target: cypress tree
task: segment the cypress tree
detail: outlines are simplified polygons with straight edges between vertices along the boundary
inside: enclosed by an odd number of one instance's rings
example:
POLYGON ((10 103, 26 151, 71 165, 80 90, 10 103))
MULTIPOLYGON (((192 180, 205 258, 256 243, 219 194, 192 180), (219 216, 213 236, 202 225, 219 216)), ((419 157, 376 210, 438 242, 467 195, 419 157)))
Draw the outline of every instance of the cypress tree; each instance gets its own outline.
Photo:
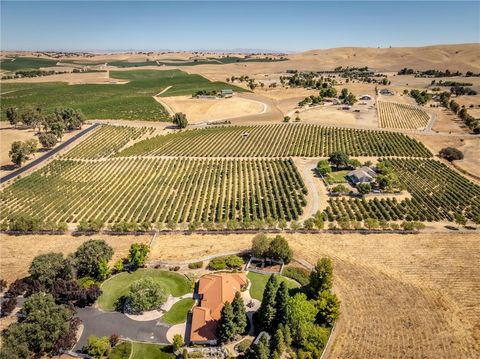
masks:
POLYGON ((277 329, 273 337, 271 349, 272 353, 276 353, 280 358, 285 348, 285 344, 282 330, 280 329, 281 328, 277 329))
POLYGON ((278 328, 279 329, 281 330, 283 335, 284 343, 286 347, 290 347, 292 340, 291 335, 290 328, 286 323, 285 325, 281 324, 280 324, 278 328))
POLYGON ((259 316, 258 314, 260 328, 270 333, 272 329, 271 327, 274 322, 275 318, 275 303, 276 295, 278 288, 278 281, 275 275, 271 275, 267 283, 263 294, 262 301, 261 305, 259 309, 259 316))
POLYGON ((275 306, 276 310, 275 317, 275 326, 278 326, 280 324, 286 324, 288 317, 288 306, 287 304, 289 296, 288 289, 286 282, 281 282, 275 298, 275 306))
POLYGON ((236 333, 236 325, 234 321, 234 315, 232 306, 230 303, 226 302, 221 312, 221 317, 218 323, 217 330, 217 338, 220 343, 225 343, 233 339, 236 333))
POLYGON ((241 296, 240 292, 237 291, 233 300, 232 305, 234 317, 234 322, 236 326, 236 334, 244 334, 247 327, 247 317, 244 302, 242 297, 241 296))
POLYGON ((270 359, 270 356, 269 341, 266 335, 263 335, 260 339, 254 350, 254 357, 257 359, 270 359))
POLYGON ((331 260, 327 258, 321 258, 317 263, 314 269, 310 274, 310 281, 308 287, 309 296, 314 299, 318 298, 319 293, 326 290, 330 290, 332 286, 333 276, 333 270, 331 260))

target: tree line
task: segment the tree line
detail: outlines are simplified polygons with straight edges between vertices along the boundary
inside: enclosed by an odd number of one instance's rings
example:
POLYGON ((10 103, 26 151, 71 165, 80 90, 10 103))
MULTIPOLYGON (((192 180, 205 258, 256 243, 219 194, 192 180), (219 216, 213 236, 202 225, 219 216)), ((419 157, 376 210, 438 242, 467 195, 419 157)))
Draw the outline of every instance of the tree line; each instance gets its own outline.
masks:
POLYGON ((80 129, 85 122, 85 117, 79 110, 75 110, 71 108, 58 108, 51 112, 47 113, 40 107, 28 107, 21 110, 13 107, 6 108, 6 117, 10 124, 15 127, 20 126, 39 130, 38 140, 32 139, 25 141, 17 141, 13 142, 9 154, 11 160, 15 165, 20 166, 36 151, 39 141, 42 146, 47 149, 53 148, 66 132, 80 129))
MULTIPOLYGON (((74 317, 75 307, 83 307, 92 305, 102 293, 98 284, 106 279, 113 273, 122 271, 128 267, 130 271, 144 266, 150 249, 144 244, 135 243, 130 246, 128 258, 119 259, 111 269, 108 264, 114 253, 112 248, 103 240, 88 240, 78 247, 76 251, 65 258, 62 253, 52 252, 36 256, 32 261, 28 271, 29 276, 17 280, 11 283, 5 294, 1 307, 2 317, 11 314, 17 304, 17 297, 21 295, 27 298, 20 312, 19 320, 9 326, 2 334, 2 342, 1 357, 6 359, 23 358, 45 355, 51 356, 60 354, 64 350, 70 350, 77 341, 76 335, 80 320, 74 317)), ((148 300, 143 297, 151 291, 137 291, 132 287, 128 295, 132 303, 139 304, 139 309, 148 300)), ((6 281, 0 280, 2 287, 6 287, 6 281)), ((138 283, 136 287, 141 287, 142 283, 138 283)))

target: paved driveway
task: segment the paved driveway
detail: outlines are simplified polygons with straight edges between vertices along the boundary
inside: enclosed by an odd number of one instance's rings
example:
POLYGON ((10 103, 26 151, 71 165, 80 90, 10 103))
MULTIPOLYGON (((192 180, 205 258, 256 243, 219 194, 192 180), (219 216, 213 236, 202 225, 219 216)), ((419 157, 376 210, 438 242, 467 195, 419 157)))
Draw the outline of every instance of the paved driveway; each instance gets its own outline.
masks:
POLYGON ((109 336, 114 333, 128 339, 146 342, 163 343, 168 344, 166 334, 170 326, 162 322, 160 319, 148 321, 136 321, 129 318, 124 314, 116 312, 105 312, 95 308, 89 307, 85 308, 77 308, 77 316, 83 321, 84 329, 80 339, 75 346, 73 350, 80 350, 86 343, 88 336, 94 334, 98 336, 109 336))

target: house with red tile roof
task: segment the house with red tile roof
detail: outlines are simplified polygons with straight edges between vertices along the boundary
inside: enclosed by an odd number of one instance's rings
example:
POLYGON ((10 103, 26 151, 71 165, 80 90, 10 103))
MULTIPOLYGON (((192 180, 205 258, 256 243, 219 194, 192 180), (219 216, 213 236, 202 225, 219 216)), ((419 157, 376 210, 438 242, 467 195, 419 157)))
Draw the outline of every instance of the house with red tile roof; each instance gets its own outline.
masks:
POLYGON ((241 291, 247 284, 247 279, 245 273, 215 273, 204 275, 199 279, 197 292, 200 299, 200 305, 193 308, 190 336, 190 342, 193 344, 201 344, 216 345, 217 341, 216 334, 217 323, 221 316, 221 312, 225 302, 232 302, 237 291, 241 291))

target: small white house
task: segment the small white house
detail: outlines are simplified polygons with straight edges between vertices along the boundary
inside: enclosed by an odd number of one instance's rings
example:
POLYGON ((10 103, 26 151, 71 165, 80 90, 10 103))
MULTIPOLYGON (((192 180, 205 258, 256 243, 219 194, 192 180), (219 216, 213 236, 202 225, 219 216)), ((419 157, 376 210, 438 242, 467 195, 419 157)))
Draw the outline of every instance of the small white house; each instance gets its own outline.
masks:
POLYGON ((376 176, 377 176, 376 172, 371 169, 371 168, 367 166, 363 166, 360 168, 352 171, 347 174, 347 176, 352 183, 356 185, 356 184, 361 183, 370 183, 374 182, 376 176))

